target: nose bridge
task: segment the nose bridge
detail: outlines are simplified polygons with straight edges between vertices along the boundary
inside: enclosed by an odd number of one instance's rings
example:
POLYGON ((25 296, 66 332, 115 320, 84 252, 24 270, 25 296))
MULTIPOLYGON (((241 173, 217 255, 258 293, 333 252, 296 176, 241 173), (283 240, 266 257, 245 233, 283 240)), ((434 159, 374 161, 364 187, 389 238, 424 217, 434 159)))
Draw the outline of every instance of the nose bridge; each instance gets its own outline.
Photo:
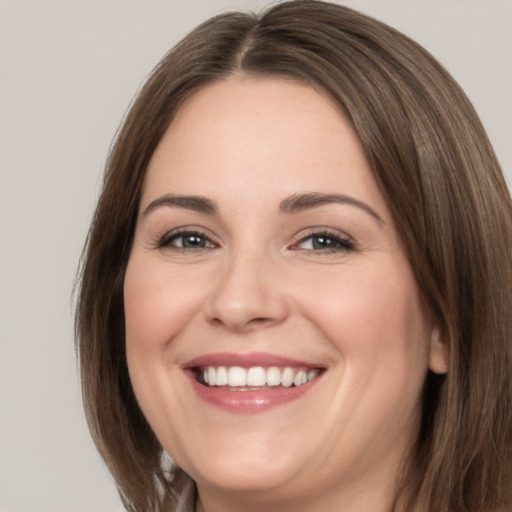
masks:
POLYGON ((239 332, 282 322, 287 314, 287 305, 285 296, 276 279, 278 272, 276 258, 269 251, 252 243, 233 247, 226 257, 223 270, 219 273, 218 280, 210 298, 207 314, 210 321, 223 324, 230 329, 239 332))

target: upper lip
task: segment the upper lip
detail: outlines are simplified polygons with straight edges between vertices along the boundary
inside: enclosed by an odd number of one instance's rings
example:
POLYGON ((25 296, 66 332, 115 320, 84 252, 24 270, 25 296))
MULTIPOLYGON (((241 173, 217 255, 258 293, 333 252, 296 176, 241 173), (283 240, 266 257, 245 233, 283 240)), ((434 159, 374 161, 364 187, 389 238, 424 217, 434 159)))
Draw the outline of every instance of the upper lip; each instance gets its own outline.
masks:
POLYGON ((322 365, 269 353, 254 352, 250 353, 239 353, 219 352, 199 356, 184 363, 181 367, 186 368, 213 366, 223 366, 228 367, 237 366, 247 368, 259 366, 264 367, 289 367, 322 368, 322 365))

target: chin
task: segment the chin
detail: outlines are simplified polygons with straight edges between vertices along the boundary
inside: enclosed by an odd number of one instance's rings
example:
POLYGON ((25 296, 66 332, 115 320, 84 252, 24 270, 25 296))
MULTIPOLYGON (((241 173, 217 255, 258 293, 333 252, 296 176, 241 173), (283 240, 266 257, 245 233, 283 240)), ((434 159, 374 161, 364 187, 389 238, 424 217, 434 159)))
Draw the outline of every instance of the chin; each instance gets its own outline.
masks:
POLYGON ((255 442, 248 450, 233 450, 229 453, 217 454, 208 454, 202 457, 199 464, 192 464, 185 462, 183 465, 189 475, 198 483, 226 491, 250 493, 263 491, 267 492, 277 488, 286 487, 288 482, 293 482, 297 476, 297 468, 303 465, 296 458, 293 451, 289 451, 279 458, 277 448, 271 453, 263 454, 254 452, 254 448, 259 445, 255 442))

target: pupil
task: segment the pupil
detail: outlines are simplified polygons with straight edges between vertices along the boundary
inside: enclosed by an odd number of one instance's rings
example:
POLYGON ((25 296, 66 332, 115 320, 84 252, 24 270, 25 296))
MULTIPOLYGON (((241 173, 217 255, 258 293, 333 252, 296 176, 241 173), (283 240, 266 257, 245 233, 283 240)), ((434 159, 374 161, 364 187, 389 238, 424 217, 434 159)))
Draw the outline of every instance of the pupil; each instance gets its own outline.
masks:
POLYGON ((322 249, 331 248, 335 246, 335 242, 332 238, 324 236, 318 236, 314 238, 313 239, 313 247, 316 249, 322 249))
POLYGON ((183 238, 183 246, 186 247, 204 247, 205 245, 205 239, 198 235, 188 235, 183 238))

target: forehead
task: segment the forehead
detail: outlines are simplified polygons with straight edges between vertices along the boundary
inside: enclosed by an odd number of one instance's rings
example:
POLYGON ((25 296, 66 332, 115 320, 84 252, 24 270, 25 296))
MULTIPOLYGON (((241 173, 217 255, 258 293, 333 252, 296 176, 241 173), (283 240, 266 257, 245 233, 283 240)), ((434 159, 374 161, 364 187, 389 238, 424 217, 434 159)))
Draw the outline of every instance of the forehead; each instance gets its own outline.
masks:
POLYGON ((303 192, 348 193, 382 204, 382 200, 361 146, 351 126, 331 100, 311 87, 290 80, 261 78, 232 78, 205 86, 189 98, 179 110, 152 157, 146 178, 143 202, 163 193, 190 193, 208 196, 212 194, 232 199, 238 197, 244 200, 275 197, 276 201, 287 195, 303 192))

